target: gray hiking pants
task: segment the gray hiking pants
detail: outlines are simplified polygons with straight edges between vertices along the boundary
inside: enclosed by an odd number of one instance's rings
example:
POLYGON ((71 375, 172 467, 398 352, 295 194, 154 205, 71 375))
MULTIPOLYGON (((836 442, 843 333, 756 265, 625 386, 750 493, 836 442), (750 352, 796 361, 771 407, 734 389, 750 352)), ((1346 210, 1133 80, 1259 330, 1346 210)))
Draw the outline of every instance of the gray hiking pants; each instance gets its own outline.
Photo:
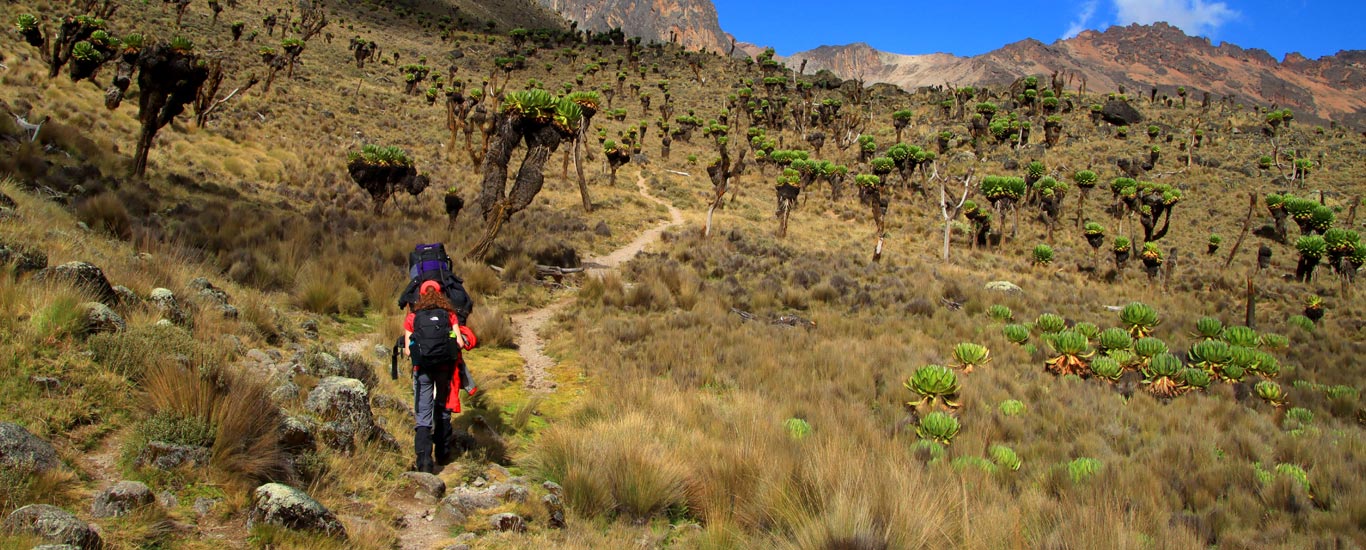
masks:
POLYGON ((419 369, 414 375, 415 411, 416 427, 425 427, 431 429, 435 432, 448 433, 450 424, 451 412, 445 407, 450 391, 452 372, 436 372, 444 369, 419 369), (440 422, 440 425, 434 424, 434 420, 440 422))

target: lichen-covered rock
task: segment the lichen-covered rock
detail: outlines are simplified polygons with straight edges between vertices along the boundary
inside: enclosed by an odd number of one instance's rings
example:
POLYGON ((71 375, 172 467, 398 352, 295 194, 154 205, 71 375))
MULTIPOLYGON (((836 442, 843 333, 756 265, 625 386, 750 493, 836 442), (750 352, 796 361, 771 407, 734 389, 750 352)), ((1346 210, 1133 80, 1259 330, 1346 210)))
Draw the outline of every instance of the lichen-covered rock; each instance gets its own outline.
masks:
POLYGON ((112 289, 118 297, 119 304, 124 308, 133 307, 138 307, 142 305, 142 299, 134 291, 127 287, 122 285, 114 285, 112 289))
POLYGON ((317 428, 315 423, 306 418, 285 415, 281 423, 280 436, 280 445, 288 452, 297 453, 315 450, 316 440, 314 433, 317 428))
POLYGON ((289 486, 277 483, 271 483, 260 486, 253 491, 251 508, 248 519, 248 529, 258 524, 270 524, 293 530, 316 532, 343 539, 347 537, 345 528, 331 511, 302 491, 289 486))
POLYGON ((527 528, 525 522, 521 516, 513 513, 499 513, 490 517, 490 522, 491 526, 495 531, 506 532, 524 532, 527 528))
POLYGON ((85 262, 73 261, 40 272, 39 278, 43 280, 62 281, 89 292, 100 302, 106 305, 113 306, 118 304, 118 296, 102 270, 98 267, 85 262))
POLYGON ((108 306, 100 302, 87 302, 81 305, 84 318, 84 334, 89 335, 108 332, 117 332, 125 330, 126 324, 123 318, 108 306))
POLYGON ((36 536, 47 542, 66 544, 85 550, 93 550, 102 547, 102 541, 96 532, 87 524, 68 512, 52 505, 36 504, 22 507, 12 512, 4 522, 5 531, 16 534, 36 536))
POLYGON ((553 529, 563 529, 567 527, 565 512, 565 508, 562 499, 554 493, 543 495, 542 502, 547 511, 548 518, 547 525, 553 529))
POLYGON ((143 506, 151 504, 154 500, 151 490, 143 483, 135 481, 120 481, 97 495, 92 505, 91 514, 97 518, 101 518, 121 516, 143 506))
POLYGON ((149 302, 161 313, 165 320, 177 325, 186 325, 189 321, 189 317, 171 290, 163 288, 157 288, 152 290, 149 296, 149 302))
POLYGON ((421 502, 435 503, 445 496, 446 490, 445 482, 433 474, 422 472, 404 472, 401 476, 404 481, 405 492, 411 492, 412 496, 421 502))
POLYGON ((8 422, 0 422, 0 469, 10 469, 17 468, 36 473, 43 472, 59 467, 60 462, 52 445, 31 433, 21 426, 8 422))
POLYGON ((466 486, 451 489, 442 501, 439 512, 451 520, 458 523, 464 521, 470 516, 481 510, 495 507, 505 503, 519 502, 525 502, 529 494, 525 487, 513 484, 499 483, 483 489, 479 489, 466 486))
POLYGON ((344 377, 348 372, 348 368, 340 359, 330 353, 320 352, 311 356, 304 366, 305 373, 317 377, 333 377, 331 376, 344 377))
POLYGON ((282 404, 297 399, 301 390, 298 385, 290 381, 285 381, 272 389, 269 396, 272 401, 278 404, 282 404))
POLYGON ((369 395, 364 383, 355 379, 332 376, 323 379, 309 394, 305 404, 306 408, 330 424, 336 424, 335 430, 352 432, 354 436, 364 441, 376 440, 380 432, 375 425, 373 413, 369 403, 369 395))
POLYGON ((354 453, 356 446, 357 432, 351 423, 336 421, 331 421, 323 424, 320 430, 320 438, 324 446, 337 452, 348 455, 354 453))
POLYGON ((210 450, 204 447, 180 445, 159 441, 152 441, 147 444, 134 461, 137 466, 150 466, 164 470, 169 470, 184 466, 194 466, 207 465, 210 457, 210 450))
POLYGON ((39 250, 23 245, 0 242, 0 265, 14 263, 14 272, 17 277, 28 273, 42 270, 48 267, 48 258, 46 254, 39 250))

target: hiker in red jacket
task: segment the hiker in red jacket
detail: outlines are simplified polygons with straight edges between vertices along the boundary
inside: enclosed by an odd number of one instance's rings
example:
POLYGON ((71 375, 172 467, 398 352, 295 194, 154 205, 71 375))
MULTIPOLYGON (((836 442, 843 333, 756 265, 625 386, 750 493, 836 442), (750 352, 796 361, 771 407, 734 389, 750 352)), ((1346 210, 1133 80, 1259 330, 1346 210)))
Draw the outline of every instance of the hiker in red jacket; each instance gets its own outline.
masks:
MULTIPOLYGON (((416 426, 414 444, 416 456, 415 470, 435 474, 436 464, 445 464, 449 459, 447 442, 451 431, 451 413, 461 411, 458 393, 462 386, 463 359, 461 350, 473 349, 476 343, 475 335, 468 327, 460 325, 455 308, 441 290, 440 283, 428 281, 421 284, 417 301, 405 318, 403 353, 413 359, 413 378, 416 426), (433 444, 435 444, 435 463, 433 459, 433 444)), ((472 394, 478 390, 466 381, 472 394)))

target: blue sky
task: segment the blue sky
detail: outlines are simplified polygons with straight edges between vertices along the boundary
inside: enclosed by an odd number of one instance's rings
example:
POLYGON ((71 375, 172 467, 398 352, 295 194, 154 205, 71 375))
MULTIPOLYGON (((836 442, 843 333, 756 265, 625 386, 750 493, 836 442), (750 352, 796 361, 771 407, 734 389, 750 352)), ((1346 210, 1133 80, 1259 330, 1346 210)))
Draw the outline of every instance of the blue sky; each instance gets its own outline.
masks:
POLYGON ((979 0, 971 3, 958 0, 919 2, 876 0, 715 0, 722 28, 743 41, 772 46, 783 56, 820 46, 865 42, 880 50, 909 54, 944 52, 962 55, 977 55, 1027 37, 1049 43, 1087 29, 1103 30, 1112 25, 1166 21, 1193 35, 1209 37, 1215 44, 1225 41, 1247 48, 1263 48, 1279 59, 1289 52, 1299 52, 1313 59, 1345 49, 1366 49, 1366 33, 1361 26, 1366 19, 1366 0, 979 0))

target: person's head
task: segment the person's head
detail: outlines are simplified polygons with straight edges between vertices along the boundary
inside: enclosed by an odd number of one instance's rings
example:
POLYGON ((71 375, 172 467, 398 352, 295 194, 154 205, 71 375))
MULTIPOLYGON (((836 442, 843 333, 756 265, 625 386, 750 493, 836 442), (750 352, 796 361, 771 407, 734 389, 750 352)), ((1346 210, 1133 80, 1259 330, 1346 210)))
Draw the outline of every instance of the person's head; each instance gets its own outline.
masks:
POLYGON ((440 284, 435 281, 426 281, 420 285, 418 298, 414 306, 414 311, 418 311, 430 309, 442 309, 453 312, 456 311, 454 307, 442 291, 440 284))

